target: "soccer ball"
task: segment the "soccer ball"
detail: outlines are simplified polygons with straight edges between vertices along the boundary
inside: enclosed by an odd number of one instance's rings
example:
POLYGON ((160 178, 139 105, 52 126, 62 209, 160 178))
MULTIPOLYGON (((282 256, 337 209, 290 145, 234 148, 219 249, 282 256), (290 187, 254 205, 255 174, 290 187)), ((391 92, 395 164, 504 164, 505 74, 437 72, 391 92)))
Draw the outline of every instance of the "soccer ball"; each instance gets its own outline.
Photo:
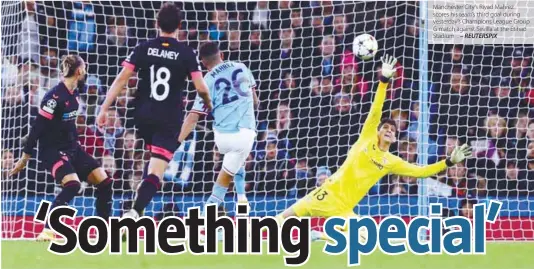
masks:
POLYGON ((368 60, 374 57, 378 50, 378 44, 376 40, 372 35, 368 34, 361 34, 356 37, 353 42, 353 53, 358 57, 364 60, 368 60))

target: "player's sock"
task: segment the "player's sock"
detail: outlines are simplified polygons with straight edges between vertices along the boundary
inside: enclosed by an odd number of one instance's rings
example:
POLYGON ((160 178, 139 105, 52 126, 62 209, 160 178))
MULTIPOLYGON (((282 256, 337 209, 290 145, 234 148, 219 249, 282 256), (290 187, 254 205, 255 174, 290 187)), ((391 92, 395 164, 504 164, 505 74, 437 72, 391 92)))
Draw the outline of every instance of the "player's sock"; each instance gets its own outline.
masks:
MULTIPOLYGON (((216 203, 218 209, 219 206, 223 201, 226 194, 228 190, 228 187, 224 187, 219 184, 220 183, 215 182, 214 187, 213 185, 212 193, 205 203, 206 205, 216 203)), ((204 207, 202 210, 202 216, 204 216, 204 207)))
POLYGON ((149 203, 160 188, 161 186, 160 182, 159 177, 153 174, 149 174, 143 181, 139 187, 137 193, 137 197, 134 204, 133 209, 140 215, 149 203))
POLYGON ((97 185, 96 202, 96 209, 97 215, 107 221, 110 215, 112 204, 112 186, 113 181, 111 178, 107 178, 101 182, 97 185))
MULTIPOLYGON (((80 182, 76 181, 69 181, 63 186, 62 190, 56 197, 52 204, 51 209, 52 209, 59 206, 69 205, 68 204, 78 193, 81 188, 81 186, 80 182)), ((44 228, 49 228, 47 223, 44 228)))
POLYGON ((234 177, 234 180, 235 190, 237 194, 238 201, 243 201, 247 199, 246 197, 245 186, 245 179, 244 170, 242 167, 234 177))
POLYGON ((145 164, 143 170, 142 178, 146 178, 148 175, 148 169, 150 162, 145 162, 145 164))
POLYGON ((328 240, 328 237, 322 232, 315 230, 312 229, 310 232, 310 237, 312 241, 312 242, 317 241, 324 241, 328 240))

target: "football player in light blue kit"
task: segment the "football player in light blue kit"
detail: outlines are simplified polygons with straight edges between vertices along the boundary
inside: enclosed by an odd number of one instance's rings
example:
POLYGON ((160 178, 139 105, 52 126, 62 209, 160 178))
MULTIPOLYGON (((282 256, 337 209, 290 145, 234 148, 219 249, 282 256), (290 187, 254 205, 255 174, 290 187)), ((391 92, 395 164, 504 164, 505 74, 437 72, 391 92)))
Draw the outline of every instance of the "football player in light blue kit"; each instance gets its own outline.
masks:
MULTIPOLYGON (((199 54, 202 62, 209 71, 204 78, 208 86, 213 106, 212 114, 214 119, 213 127, 215 142, 220 153, 224 155, 222 168, 214 185, 211 196, 207 199, 206 204, 215 204, 219 205, 223 202, 229 186, 233 179, 238 197, 238 203, 249 204, 245 195, 244 164, 252 149, 256 136, 256 122, 254 108, 259 103, 255 90, 256 85, 255 80, 251 72, 244 64, 230 61, 224 61, 217 44, 210 42, 200 47, 199 54)), ((180 142, 184 141, 198 122, 200 115, 206 115, 207 111, 202 99, 198 95, 192 109, 185 120, 179 138, 180 142)))

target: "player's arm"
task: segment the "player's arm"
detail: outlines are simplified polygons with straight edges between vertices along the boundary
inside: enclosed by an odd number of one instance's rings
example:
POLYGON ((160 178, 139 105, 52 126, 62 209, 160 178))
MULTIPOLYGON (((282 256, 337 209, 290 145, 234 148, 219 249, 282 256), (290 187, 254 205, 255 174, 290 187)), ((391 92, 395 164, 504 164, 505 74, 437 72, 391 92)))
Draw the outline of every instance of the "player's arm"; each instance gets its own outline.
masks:
POLYGON ((197 92, 197 100, 199 96, 209 111, 212 109, 211 96, 210 98, 209 90, 208 86, 202 75, 201 69, 200 62, 197 55, 195 51, 191 49, 189 53, 187 53, 186 62, 188 71, 191 79, 197 92))
POLYGON ((187 117, 186 117, 182 126, 181 131, 178 138, 178 142, 181 143, 187 138, 195 127, 200 117, 200 115, 196 113, 192 112, 190 112, 187 117))
POLYGON ((178 142, 181 143, 187 138, 195 127, 197 123, 200 118, 200 116, 207 115, 208 109, 204 104, 203 100, 198 94, 191 110, 188 115, 185 119, 183 124, 178 138, 178 142))
POLYGON ((259 106, 259 99, 256 92, 256 87, 254 87, 251 89, 253 96, 254 107, 256 110, 259 106))
POLYGON ((249 68, 244 65, 243 65, 247 71, 248 76, 248 80, 250 84, 250 88, 253 96, 253 101, 254 107, 256 110, 259 106, 259 99, 257 93, 257 84, 255 79, 254 76, 249 68))
POLYGON ((416 165, 405 161, 399 158, 399 161, 395 164, 391 170, 391 173, 398 175, 419 178, 423 178, 431 176, 436 174, 444 170, 448 167, 446 159, 441 161, 430 165, 422 166, 416 165))
POLYGON ((21 158, 16 164, 14 168, 10 171, 9 176, 17 175, 22 169, 24 169, 32 155, 32 153, 39 139, 46 130, 48 126, 50 121, 54 118, 55 110, 58 109, 58 101, 55 100, 57 99, 45 97, 41 103, 41 108, 40 106, 39 112, 30 129, 29 133, 23 140, 23 153, 21 158))
POLYGON ((134 69, 131 67, 123 67, 123 68, 112 84, 101 107, 101 110, 108 111, 111 106, 118 96, 122 90, 127 84, 129 80, 135 73, 134 69))
POLYGON ((106 95, 106 97, 101 107, 100 106, 100 111, 97 117, 97 125, 101 126, 105 125, 107 118, 107 113, 109 109, 120 93, 122 89, 126 86, 129 80, 137 71, 137 59, 140 54, 141 46, 137 46, 131 54, 127 58, 122 64, 123 68, 112 84, 106 95))
POLYGON ((109 109, 120 93, 121 91, 126 85, 131 76, 135 74, 133 68, 125 66, 116 78, 107 93, 104 101, 100 109, 100 111, 97 117, 97 125, 101 126, 105 125, 106 121, 106 116, 109 109))
POLYGON ((394 174, 418 178, 423 178, 431 176, 436 174, 444 170, 448 167, 453 166, 458 163, 463 161, 471 155, 471 149, 465 144, 460 147, 455 148, 452 153, 451 156, 439 162, 430 165, 422 166, 415 165, 405 161, 399 158, 399 159, 393 167, 391 171, 394 174))
POLYGON ((376 135, 378 126, 380 122, 382 114, 383 105, 386 98, 386 93, 389 81, 395 70, 395 66, 397 59, 392 56, 386 55, 381 58, 382 64, 382 74, 370 111, 367 117, 360 135, 361 138, 367 138, 376 135))
POLYGON ((192 73, 192 80, 197 91, 198 95, 203 101, 205 105, 209 112, 212 108, 211 98, 210 96, 208 87, 203 77, 202 76, 200 71, 196 71, 199 73, 192 73))

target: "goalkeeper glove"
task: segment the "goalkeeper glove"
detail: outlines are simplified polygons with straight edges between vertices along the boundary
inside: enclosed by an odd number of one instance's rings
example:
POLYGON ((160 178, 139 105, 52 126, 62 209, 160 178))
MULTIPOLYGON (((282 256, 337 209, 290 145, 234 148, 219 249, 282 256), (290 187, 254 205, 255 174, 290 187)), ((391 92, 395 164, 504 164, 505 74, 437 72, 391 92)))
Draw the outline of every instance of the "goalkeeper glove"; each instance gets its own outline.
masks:
POLYGON ((447 158, 446 162, 448 166, 452 166, 458 163, 463 161, 467 158, 471 156, 472 153, 470 148, 469 148, 467 144, 455 148, 451 154, 450 157, 447 158))
POLYGON ((397 59, 394 57, 387 54, 385 56, 381 57, 382 65, 381 69, 382 75, 383 76, 388 79, 391 78, 391 77, 395 71, 395 64, 397 63, 397 59))

